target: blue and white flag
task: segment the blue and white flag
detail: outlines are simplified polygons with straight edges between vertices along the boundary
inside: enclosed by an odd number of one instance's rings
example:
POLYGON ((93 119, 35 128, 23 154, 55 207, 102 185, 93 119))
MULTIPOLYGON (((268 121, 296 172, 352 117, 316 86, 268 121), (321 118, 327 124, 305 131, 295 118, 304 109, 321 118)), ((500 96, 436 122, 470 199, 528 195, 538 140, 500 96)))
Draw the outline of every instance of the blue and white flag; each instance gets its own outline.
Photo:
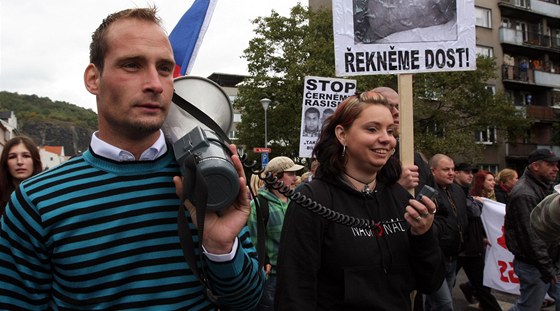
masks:
POLYGON ((176 67, 174 71, 174 77, 185 75, 190 72, 206 31, 210 22, 217 0, 195 0, 192 5, 182 17, 172 31, 169 37, 173 50, 176 67))

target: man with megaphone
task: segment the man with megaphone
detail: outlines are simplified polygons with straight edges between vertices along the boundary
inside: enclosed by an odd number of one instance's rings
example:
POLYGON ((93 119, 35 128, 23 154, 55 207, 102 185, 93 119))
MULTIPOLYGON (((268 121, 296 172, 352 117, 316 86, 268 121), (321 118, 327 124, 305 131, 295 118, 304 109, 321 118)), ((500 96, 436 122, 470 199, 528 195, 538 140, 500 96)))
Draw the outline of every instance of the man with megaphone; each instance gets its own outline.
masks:
POLYGON ((169 111, 174 90, 172 73, 175 65, 171 46, 154 8, 136 8, 110 14, 93 34, 90 49, 90 63, 85 70, 84 79, 86 89, 96 97, 100 129, 93 134, 89 151, 24 182, 12 196, 1 221, 0 240, 0 308, 34 310, 54 309, 81 310, 126 310, 130 309, 171 310, 213 309, 246 310, 254 307, 261 294, 264 277, 245 226, 250 210, 243 168, 234 146, 230 144, 231 162, 238 175, 237 197, 228 207, 206 213, 204 223, 199 223, 192 201, 186 200, 186 211, 181 200, 183 187, 180 168, 170 148, 166 143, 161 127, 169 111), (190 264, 178 234, 177 215, 190 220, 185 233, 191 235, 195 264, 190 264))

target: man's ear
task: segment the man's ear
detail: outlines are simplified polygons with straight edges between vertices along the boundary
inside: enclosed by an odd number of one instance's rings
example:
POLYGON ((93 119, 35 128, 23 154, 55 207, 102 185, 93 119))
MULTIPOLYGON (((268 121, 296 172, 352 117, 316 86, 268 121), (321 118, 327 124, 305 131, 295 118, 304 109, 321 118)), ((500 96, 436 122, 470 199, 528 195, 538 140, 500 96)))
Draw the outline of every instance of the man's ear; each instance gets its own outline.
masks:
POLYGON ((90 63, 86 68, 84 74, 84 83, 87 90, 92 94, 96 95, 98 94, 100 79, 100 73, 98 69, 94 64, 90 63))

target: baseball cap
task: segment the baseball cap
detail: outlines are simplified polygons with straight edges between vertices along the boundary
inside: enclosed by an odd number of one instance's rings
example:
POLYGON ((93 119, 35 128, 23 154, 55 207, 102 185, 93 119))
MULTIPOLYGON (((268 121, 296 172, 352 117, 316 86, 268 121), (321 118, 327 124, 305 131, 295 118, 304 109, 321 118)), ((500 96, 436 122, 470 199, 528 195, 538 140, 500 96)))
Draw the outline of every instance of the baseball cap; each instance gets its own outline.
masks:
POLYGON ((455 170, 458 171, 473 172, 478 170, 473 167, 468 163, 459 163, 455 166, 455 170))
POLYGON ((528 157, 528 163, 530 164, 537 161, 542 160, 548 162, 556 162, 560 161, 560 158, 555 155, 551 150, 542 148, 544 149, 538 149, 530 153, 528 157))
POLYGON ((270 172, 274 174, 275 174, 283 172, 288 172, 297 171, 303 168, 303 167, 304 166, 295 164, 290 158, 283 156, 279 156, 270 160, 268 164, 267 164, 265 168, 264 173, 270 172))

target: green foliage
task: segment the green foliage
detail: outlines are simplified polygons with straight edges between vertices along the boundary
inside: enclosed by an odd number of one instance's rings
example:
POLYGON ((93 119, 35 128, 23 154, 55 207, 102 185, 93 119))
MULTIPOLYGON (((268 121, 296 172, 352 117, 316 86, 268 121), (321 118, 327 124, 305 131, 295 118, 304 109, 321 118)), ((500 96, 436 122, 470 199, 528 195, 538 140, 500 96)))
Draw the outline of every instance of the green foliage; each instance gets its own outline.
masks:
POLYGON ((54 101, 45 97, 39 97, 35 95, 21 95, 17 93, 13 93, 2 91, 0 93, 0 111, 13 111, 18 119, 18 123, 23 124, 37 120, 56 122, 56 121, 67 122, 89 129, 95 129, 97 126, 97 114, 89 109, 85 109, 69 103, 60 101, 54 101))
MULTIPOLYGON (((266 97, 274 101, 268 111, 268 144, 273 150, 271 157, 281 155, 298 158, 303 84, 304 76, 334 77, 334 47, 332 25, 332 12, 328 10, 310 11, 299 4, 291 9, 290 16, 284 17, 273 11, 270 16, 257 18, 253 22, 256 26, 255 35, 244 52, 251 78, 245 81, 239 89, 239 96, 234 105, 242 114, 242 122, 238 126, 240 143, 250 149, 264 146, 264 112, 259 100, 266 97)), ((475 159, 483 146, 475 143, 475 131, 484 130, 488 127, 495 127, 499 130, 498 138, 523 133, 529 124, 515 109, 503 94, 493 95, 486 87, 487 80, 496 78, 496 65, 493 59, 478 58, 476 71, 449 72, 422 74, 415 75, 413 79, 414 104, 415 148, 429 156, 435 153, 446 153, 452 156, 460 155, 475 159)), ((349 77, 356 79, 360 91, 380 86, 388 86, 398 90, 397 75, 373 75, 367 76, 349 77)))

